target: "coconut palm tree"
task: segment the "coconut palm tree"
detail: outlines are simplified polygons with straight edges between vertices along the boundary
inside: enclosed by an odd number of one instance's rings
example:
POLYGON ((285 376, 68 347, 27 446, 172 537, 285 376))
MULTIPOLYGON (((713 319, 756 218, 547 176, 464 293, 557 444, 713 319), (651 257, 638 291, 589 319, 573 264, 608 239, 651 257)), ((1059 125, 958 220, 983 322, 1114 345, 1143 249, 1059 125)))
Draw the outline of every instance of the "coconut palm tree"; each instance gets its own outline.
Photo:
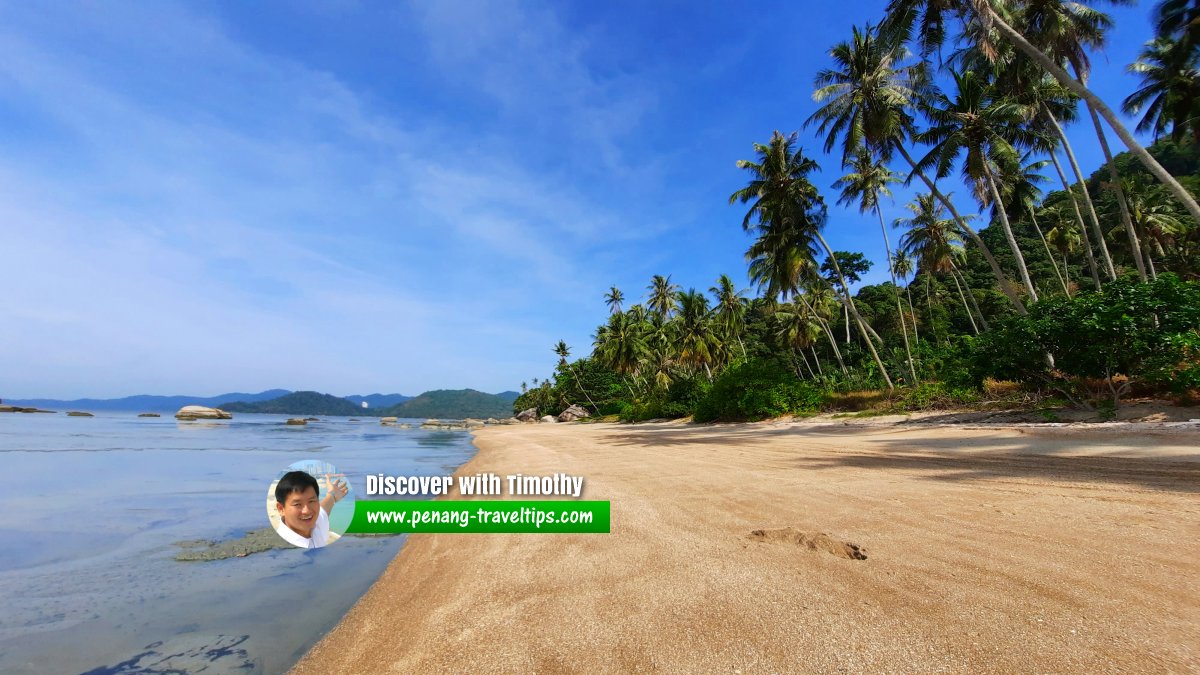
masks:
POLYGON ((912 113, 929 91, 928 77, 922 65, 901 65, 908 52, 895 41, 881 40, 869 24, 863 31, 855 28, 851 42, 841 42, 830 51, 837 68, 822 70, 816 77, 813 100, 822 105, 804 124, 818 123, 818 131, 826 133, 825 148, 827 153, 845 133, 854 136, 844 140, 843 145, 847 152, 864 144, 883 160, 890 160, 893 152, 899 153, 912 169, 908 181, 917 176, 943 205, 984 256, 1001 290, 1021 315, 1026 313, 1025 307, 988 247, 931 179, 921 170, 905 146, 917 129, 912 113))
POLYGON ((927 291, 928 295, 928 277, 937 274, 950 274, 958 288, 961 300, 974 331, 978 335, 980 331, 957 278, 957 270, 954 259, 962 253, 962 241, 953 221, 942 217, 941 207, 930 194, 918 194, 915 201, 906 205, 912 216, 895 220, 894 226, 907 230, 900 240, 901 249, 918 260, 927 277, 927 291))
POLYGON ((728 275, 722 274, 718 278, 715 286, 710 287, 709 291, 714 295, 715 304, 714 308, 716 321, 721 326, 726 342, 731 338, 736 339, 741 351, 743 359, 747 356, 746 350, 741 336, 745 327, 745 316, 747 309, 747 301, 736 287, 728 275))
POLYGON ((1013 254, 1021 280, 1030 298, 1036 302, 1038 297, 1028 273, 1023 254, 1015 239, 997 183, 998 175, 1019 173, 1019 153, 1009 139, 1028 145, 1034 142, 1035 136, 1022 126, 1029 115, 1027 108, 1010 100, 998 97, 984 77, 972 71, 950 73, 957 88, 953 99, 941 92, 934 92, 924 110, 931 123, 930 128, 916 136, 919 140, 932 144, 930 151, 917 165, 922 170, 934 169, 937 179, 947 176, 961 155, 965 155, 962 171, 981 205, 995 204, 1000 223, 1013 254))
POLYGON ((859 148, 850 162, 844 165, 850 172, 834 183, 833 187, 842 189, 838 204, 849 205, 857 201, 860 214, 872 209, 878 217, 885 247, 885 254, 893 287, 898 315, 900 319, 905 350, 913 384, 917 379, 895 275, 891 266, 892 254, 886 226, 881 211, 879 201, 881 196, 891 196, 888 184, 901 182, 884 162, 876 160, 869 149, 864 146, 859 148))
MULTIPOLYGON (((748 185, 732 194, 729 202, 751 203, 743 222, 743 230, 756 229, 760 239, 777 240, 803 254, 812 252, 816 242, 822 247, 833 265, 843 291, 841 300, 847 307, 863 335, 868 336, 868 330, 858 310, 832 250, 820 232, 825 220, 825 205, 815 186, 808 179, 808 174, 819 167, 816 162, 804 156, 801 149, 792 150, 798 134, 786 136, 776 131, 767 145, 754 144, 759 161, 739 160, 737 166, 750 172, 752 177, 748 185)), ((870 336, 865 341, 889 389, 895 388, 870 336)))
POLYGON ((597 332, 593 354, 600 362, 619 374, 637 376, 643 363, 649 356, 650 352, 641 323, 632 312, 610 314, 607 325, 597 332))
POLYGON ((914 266, 913 259, 901 249, 897 249, 893 256, 892 265, 892 271, 895 277, 904 282, 909 309, 910 320, 913 327, 914 342, 919 345, 919 337, 916 318, 911 297, 911 291, 907 279, 914 271, 914 266))
POLYGON ((1123 190, 1127 196, 1130 213, 1135 227, 1143 241, 1148 243, 1142 248, 1146 256, 1146 264, 1152 278, 1157 279, 1156 269, 1151 254, 1151 243, 1157 250, 1161 259, 1166 256, 1164 246, 1186 231, 1186 223, 1173 202, 1167 199, 1164 189, 1157 185, 1149 185, 1130 178, 1123 178, 1123 190))
POLYGON ((559 356, 560 360, 559 367, 565 367, 571 371, 578 389, 584 396, 592 407, 593 413, 598 409, 584 388, 582 381, 578 373, 569 361, 570 351, 568 346, 563 340, 559 340, 554 347, 554 353, 559 356))
POLYGON ((1140 132, 1152 131, 1155 139, 1169 130, 1171 139, 1178 142, 1189 132, 1192 145, 1200 145, 1200 51, 1189 46, 1186 42, 1165 37, 1159 37, 1146 43, 1139 57, 1127 70, 1141 77, 1141 86, 1125 99, 1122 105, 1123 111, 1131 116, 1141 114, 1142 118, 1136 128, 1140 132))
MULTIPOLYGON (((1056 276, 1065 293, 1069 294, 1065 279, 1061 275, 1056 261, 1036 217, 1036 206, 1042 195, 1039 183, 1044 183, 1048 180, 1040 174, 1040 169, 1049 164, 1049 160, 1036 160, 1025 162, 1017 174, 1008 175, 1001 177, 1002 193, 1006 201, 1006 207, 1013 213, 1025 212, 1030 218, 1032 224, 1041 241, 1056 276)), ((1030 159, 1027 154, 1024 160, 1030 159)))
MULTIPOLYGON (((774 312, 773 317, 776 326, 775 335, 784 344, 793 350, 793 354, 798 354, 813 378, 824 372, 814 350, 813 355, 817 367, 815 371, 809 363, 804 350, 813 348, 822 332, 822 328, 810 312, 801 305, 790 303, 782 305, 774 312)), ((798 370, 797 377, 802 376, 798 370)))
POLYGON ((1047 232, 1047 241, 1061 254, 1068 285, 1070 282, 1068 255, 1079 247, 1081 239, 1078 229, 1070 219, 1059 219, 1058 224, 1047 232))
POLYGON ((1114 112, 1085 85, 1086 70, 1081 70, 1087 47, 1093 46, 1091 34, 1086 31, 1098 18, 1082 11, 1091 9, 1081 3, 1062 0, 1025 0, 1015 18, 1032 40, 1013 27, 992 0, 890 0, 881 29, 893 39, 907 39, 917 28, 917 40, 926 56, 938 49, 945 40, 946 16, 979 22, 978 34, 984 37, 981 47, 989 57, 998 51, 989 39, 992 34, 998 35, 1085 101, 1094 116, 1102 116, 1141 163, 1164 185, 1200 224, 1200 206, 1181 184, 1139 144, 1114 112), (1063 66, 1064 61, 1073 67, 1076 77, 1072 77, 1063 66))
POLYGON ((664 321, 669 318, 677 308, 677 294, 680 290, 677 285, 671 284, 669 275, 665 277, 655 274, 647 288, 649 292, 648 307, 664 321))
POLYGON ((675 335, 679 362, 693 370, 703 367, 710 381, 713 377, 711 368, 721 347, 720 340, 712 329, 707 297, 693 289, 678 293, 679 312, 675 320, 676 324, 675 335))
POLYGON ((611 314, 620 313, 622 310, 622 303, 624 299, 623 293, 615 285, 611 287, 609 292, 605 294, 605 301, 609 308, 611 314))

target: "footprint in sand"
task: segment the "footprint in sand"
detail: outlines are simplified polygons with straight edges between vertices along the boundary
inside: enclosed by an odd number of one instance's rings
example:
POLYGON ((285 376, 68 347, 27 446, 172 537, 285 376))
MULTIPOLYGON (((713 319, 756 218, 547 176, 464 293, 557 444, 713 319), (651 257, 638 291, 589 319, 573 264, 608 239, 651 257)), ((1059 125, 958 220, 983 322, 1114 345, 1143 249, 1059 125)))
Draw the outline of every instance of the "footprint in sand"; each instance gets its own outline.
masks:
POLYGON ((758 529, 751 531, 748 538, 754 541, 773 543, 786 543, 804 547, 812 551, 821 551, 839 557, 856 560, 867 560, 866 550, 856 544, 839 541, 823 533, 804 532, 790 527, 785 528, 768 530, 758 529))

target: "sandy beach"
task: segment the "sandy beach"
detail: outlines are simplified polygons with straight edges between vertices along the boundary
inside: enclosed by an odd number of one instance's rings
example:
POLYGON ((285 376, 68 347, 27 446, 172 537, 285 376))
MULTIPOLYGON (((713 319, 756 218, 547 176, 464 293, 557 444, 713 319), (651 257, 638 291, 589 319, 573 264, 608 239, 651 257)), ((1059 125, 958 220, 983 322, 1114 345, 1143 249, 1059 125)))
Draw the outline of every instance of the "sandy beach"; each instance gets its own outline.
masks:
POLYGON ((828 421, 719 426, 572 424, 487 428, 476 433, 479 452, 459 473, 577 474, 587 477, 583 499, 612 501, 611 535, 413 535, 373 588, 295 668, 296 673, 441 672, 1197 672, 1200 668, 1200 436, 1196 426, 994 427, 871 424, 828 421))

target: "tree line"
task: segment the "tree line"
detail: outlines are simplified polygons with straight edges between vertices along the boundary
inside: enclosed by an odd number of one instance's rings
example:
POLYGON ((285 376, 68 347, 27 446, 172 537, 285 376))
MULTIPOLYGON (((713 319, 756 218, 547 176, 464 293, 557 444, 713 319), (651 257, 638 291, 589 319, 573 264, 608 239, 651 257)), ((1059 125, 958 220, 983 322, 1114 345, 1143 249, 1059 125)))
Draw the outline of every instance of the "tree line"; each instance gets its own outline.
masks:
POLYGON ((845 174, 833 184, 837 202, 877 221, 889 282, 850 290, 872 264, 861 252, 834 251, 824 237, 829 205, 810 177, 820 166, 799 147, 799 133, 774 132, 766 142, 753 144, 754 157, 736 162, 749 179, 728 198, 746 209, 740 226, 753 240, 745 254, 755 298, 723 274, 706 293, 672 284, 670 275, 651 278, 644 300, 630 305, 616 286, 607 293, 608 321, 596 330, 591 356, 572 362, 562 342, 554 380, 524 387, 516 407, 563 408, 568 401, 631 418, 696 415, 697 419, 746 419, 818 408, 840 393, 878 388, 894 400, 927 401, 931 391, 965 400, 977 395, 987 378, 1001 378, 1081 404, 1115 406, 1120 397, 1139 387, 1185 394, 1197 384, 1200 209, 1200 1, 1166 0, 1153 7, 1156 34, 1129 68, 1142 81, 1120 106, 1158 141, 1148 149, 1140 145, 1109 106, 1088 88, 1092 51, 1101 48, 1114 22, 1094 6, 1054 0, 891 0, 880 23, 858 27, 829 51, 831 64, 814 76, 815 112, 803 121, 841 161, 845 174), (1063 128, 1076 122, 1092 129, 1105 161, 1087 177, 1063 128), (921 187, 902 218, 886 223, 880 205, 897 183, 921 187), (1113 154, 1107 130, 1115 133, 1127 151, 1113 154), (957 195, 950 177, 957 172, 966 191, 957 195))

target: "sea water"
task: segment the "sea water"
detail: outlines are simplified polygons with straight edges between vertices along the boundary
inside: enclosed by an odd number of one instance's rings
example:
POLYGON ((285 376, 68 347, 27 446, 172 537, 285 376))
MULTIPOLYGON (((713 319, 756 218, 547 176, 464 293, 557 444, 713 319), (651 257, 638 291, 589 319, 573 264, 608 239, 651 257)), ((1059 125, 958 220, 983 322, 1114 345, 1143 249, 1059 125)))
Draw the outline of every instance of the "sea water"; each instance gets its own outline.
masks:
POLYGON ((366 474, 449 475, 474 453, 468 433, 382 427, 376 419, 323 418, 306 426, 286 426, 284 416, 240 414, 227 421, 178 422, 171 417, 140 418, 134 413, 103 412, 89 418, 52 414, 0 413, 0 673, 284 672, 335 624, 374 581, 403 544, 403 537, 345 537, 321 550, 282 549, 208 562, 176 562, 179 540, 228 540, 269 525, 265 508, 269 484, 294 461, 312 459, 328 462, 344 473, 357 496, 362 499, 366 474))

